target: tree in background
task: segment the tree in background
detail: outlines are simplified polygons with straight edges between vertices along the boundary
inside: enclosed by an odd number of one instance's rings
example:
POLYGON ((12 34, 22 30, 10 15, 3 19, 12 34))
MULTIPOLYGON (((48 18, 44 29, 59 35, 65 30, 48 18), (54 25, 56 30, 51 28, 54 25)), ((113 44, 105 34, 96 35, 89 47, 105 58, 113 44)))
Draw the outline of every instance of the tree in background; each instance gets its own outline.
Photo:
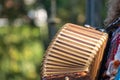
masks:
POLYGON ((41 33, 39 28, 32 25, 30 25, 23 23, 20 21, 27 21, 28 19, 27 13, 29 9, 28 7, 24 7, 27 5, 25 5, 23 0, 0 0, 0 5, 2 6, 0 9, 0 19, 7 18, 9 21, 11 25, 7 24, 9 25, 0 26, 0 80, 40 80, 40 69, 41 61, 43 57, 44 47, 41 38, 42 38, 40 33, 41 33), (12 25, 15 23, 19 24, 17 22, 21 22, 21 24, 22 23, 21 27, 14 27, 20 25, 12 25))
MULTIPOLYGON (((43 29, 44 26, 35 27, 34 20, 34 11, 38 10, 39 9, 43 9, 47 10, 47 14, 49 19, 51 15, 51 0, 0 0, 0 19, 3 18, 7 18, 9 19, 11 24, 17 23, 17 26, 20 24, 22 24, 22 26, 21 27, 12 27, 16 25, 6 25, 9 27, 4 27, 0 28, 0 79, 3 80, 39 80, 40 66, 42 58, 42 55, 45 50, 43 44, 48 44, 48 38, 47 38, 43 38, 47 36, 43 34, 47 32, 47 29, 45 28, 43 29), (28 24, 31 24, 26 26, 25 22, 28 24), (43 40, 45 39, 45 43, 43 40)), ((75 24, 84 25, 84 24, 86 20, 86 1, 84 0, 74 0, 76 1, 70 0, 56 0, 56 15, 55 17, 58 22, 56 26, 57 30, 64 24, 68 22, 75 23, 75 24)), ((105 14, 103 10, 102 15, 106 15, 105 14)), ((104 11, 104 6, 103 9, 104 11)))
POLYGON ((2 7, 2 8, 0 12, 0 17, 3 18, 9 18, 7 19, 11 22, 15 20, 17 18, 23 18, 24 17, 25 19, 26 15, 27 11, 26 13, 24 6, 25 8, 24 2, 23 4, 23 0, 5 0, 1 1, 2 5, 1 3, 2 7))

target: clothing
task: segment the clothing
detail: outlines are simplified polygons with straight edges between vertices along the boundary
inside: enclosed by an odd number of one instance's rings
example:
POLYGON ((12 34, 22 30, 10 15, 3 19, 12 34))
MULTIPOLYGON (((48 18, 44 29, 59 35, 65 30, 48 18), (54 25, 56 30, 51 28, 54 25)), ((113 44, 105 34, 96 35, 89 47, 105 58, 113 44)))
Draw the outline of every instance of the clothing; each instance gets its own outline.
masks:
POLYGON ((114 80, 120 80, 120 68, 119 66, 118 73, 116 75, 114 80))
POLYGON ((119 60, 120 62, 120 46, 119 44, 118 49, 115 56, 115 60, 119 60))
POLYGON ((106 72, 106 73, 108 76, 112 76, 112 72, 117 72, 119 70, 115 68, 114 69, 113 63, 114 65, 114 61, 111 61, 109 64, 108 68, 106 72))
POLYGON ((120 27, 113 33, 110 47, 108 54, 108 56, 106 66, 108 68, 109 63, 116 58, 116 59, 120 59, 118 57, 116 57, 120 55, 120 51, 119 53, 120 50, 117 49, 119 49, 120 41, 120 27), (117 54, 117 55, 116 56, 116 54, 117 54))
MULTIPOLYGON (((107 61, 105 65, 106 65, 106 70, 107 68, 106 75, 107 75, 111 78, 108 80, 114 80, 115 76, 116 76, 116 73, 120 72, 120 71, 118 71, 119 64, 117 68, 116 68, 114 64, 116 60, 120 61, 120 27, 118 27, 119 28, 112 33, 111 43, 110 41, 110 46, 107 57, 107 61), (114 76, 113 73, 113 72, 115 72, 114 76), (111 79, 112 77, 113 79, 111 79)), ((118 80, 117 78, 116 80, 118 80)), ((120 70, 120 69, 119 68, 119 70, 120 70)), ((119 75, 120 77, 120 74, 119 75)))

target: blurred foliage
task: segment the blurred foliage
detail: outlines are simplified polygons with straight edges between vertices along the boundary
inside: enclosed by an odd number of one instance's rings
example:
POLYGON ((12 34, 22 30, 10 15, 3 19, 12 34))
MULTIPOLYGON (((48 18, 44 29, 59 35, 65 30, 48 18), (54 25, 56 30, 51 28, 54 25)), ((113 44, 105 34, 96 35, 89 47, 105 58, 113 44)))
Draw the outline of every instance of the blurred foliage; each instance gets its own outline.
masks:
POLYGON ((40 29, 35 27, 36 28, 32 28, 29 26, 23 26, 21 27, 4 27, 0 28, 0 80, 41 80, 39 79, 40 69, 40 65, 42 58, 43 53, 44 51, 44 47, 41 41, 40 36, 40 29))
POLYGON ((8 18, 11 23, 14 19, 22 17, 26 17, 27 13, 25 9, 25 3, 24 5, 23 0, 1 0, 0 2, 0 6, 3 8, 0 10, 0 17, 3 18, 8 18))
MULTIPOLYGON (((70 22, 79 24, 83 24, 85 21, 85 10, 86 6, 85 8, 86 2, 85 0, 74 0, 76 1, 72 0, 56 0, 57 8, 56 13, 57 11, 57 16, 55 16, 61 20, 61 24, 66 24, 64 23, 70 22)), ((52 0, 42 0, 42 4, 43 3, 45 7, 48 12, 48 13, 49 18, 51 14, 50 9, 51 11, 50 7, 51 9, 50 1, 52 0)))
MULTIPOLYGON (((47 35, 49 34, 48 29, 49 29, 47 26, 38 28, 39 27, 34 27, 29 25, 21 24, 24 26, 18 27, 13 27, 12 25, 4 27, 0 27, 0 80, 40 80, 40 66, 43 56, 43 54, 45 50, 48 45, 49 36, 47 35)), ((36 2, 34 4, 30 5, 29 6, 24 4, 24 0, 0 0, 0 18, 8 18, 11 23, 17 18, 24 18, 23 21, 26 21, 27 24, 31 24, 31 20, 28 16, 29 11, 33 9, 34 10, 35 10, 40 7, 46 9, 48 14, 48 18, 52 17, 51 16, 51 0, 36 0, 36 2), (15 1, 13 5, 6 7, 7 1, 15 1)), ((55 0, 57 1, 56 12, 56 17, 59 23, 57 23, 56 28, 58 29, 66 23, 69 22, 77 24, 84 24, 86 20, 86 0, 55 0)), ((102 8, 102 12, 101 12, 103 16, 102 15, 103 18, 107 15, 105 14, 106 10, 105 6, 103 3, 102 8)), ((105 2, 106 0, 101 0, 103 1, 104 4, 105 2)))
POLYGON ((85 21, 85 5, 86 3, 85 2, 87 1, 83 0, 75 0, 77 1, 71 0, 58 0, 58 11, 57 12, 59 17, 63 20, 64 20, 64 23, 69 22, 80 24, 84 23, 85 21))

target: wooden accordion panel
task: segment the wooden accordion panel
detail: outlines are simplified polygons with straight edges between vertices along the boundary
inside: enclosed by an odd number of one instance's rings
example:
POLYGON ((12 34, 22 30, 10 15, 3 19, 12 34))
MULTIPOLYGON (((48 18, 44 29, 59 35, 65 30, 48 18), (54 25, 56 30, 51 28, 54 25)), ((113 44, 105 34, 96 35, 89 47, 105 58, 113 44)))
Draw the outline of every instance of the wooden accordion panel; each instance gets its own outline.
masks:
MULTIPOLYGON (((68 23, 64 25, 61 30, 60 30, 52 41, 47 50, 45 55, 42 67, 42 79, 45 80, 59 80, 57 77, 63 77, 64 79, 61 78, 60 80, 65 80, 69 80, 68 78, 72 76, 73 77, 79 77, 79 78, 84 76, 88 76, 91 78, 89 79, 79 79, 82 80, 95 80, 97 76, 98 71, 103 54, 106 44, 108 36, 106 33, 102 32, 99 31, 92 28, 89 28, 76 25, 69 23, 68 23), (83 74, 84 71, 87 74, 83 74)), ((74 78, 73 80, 75 80, 74 78)))

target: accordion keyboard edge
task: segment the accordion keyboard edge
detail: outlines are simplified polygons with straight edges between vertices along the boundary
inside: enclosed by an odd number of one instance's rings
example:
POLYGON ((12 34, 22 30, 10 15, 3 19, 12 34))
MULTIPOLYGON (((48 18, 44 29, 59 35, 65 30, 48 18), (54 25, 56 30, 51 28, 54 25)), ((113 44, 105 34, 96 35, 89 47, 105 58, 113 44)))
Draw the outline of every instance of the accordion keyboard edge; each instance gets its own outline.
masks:
MULTIPOLYGON (((57 79, 53 79, 51 78, 57 77, 64 76, 65 79, 66 77, 67 76, 72 75, 73 77, 76 75, 80 77, 81 77, 81 74, 79 73, 86 72, 86 76, 90 75, 91 80, 95 80, 96 79, 100 64, 103 56, 104 50, 105 49, 108 37, 108 34, 104 32, 101 32, 92 28, 87 28, 82 26, 74 25, 76 24, 67 23, 60 29, 54 38, 46 51, 43 62, 42 67, 42 72, 41 70, 42 78, 44 80, 59 80, 57 79), (51 79, 46 79, 49 78, 51 79)), ((59 79, 62 80, 64 79, 59 79)))

